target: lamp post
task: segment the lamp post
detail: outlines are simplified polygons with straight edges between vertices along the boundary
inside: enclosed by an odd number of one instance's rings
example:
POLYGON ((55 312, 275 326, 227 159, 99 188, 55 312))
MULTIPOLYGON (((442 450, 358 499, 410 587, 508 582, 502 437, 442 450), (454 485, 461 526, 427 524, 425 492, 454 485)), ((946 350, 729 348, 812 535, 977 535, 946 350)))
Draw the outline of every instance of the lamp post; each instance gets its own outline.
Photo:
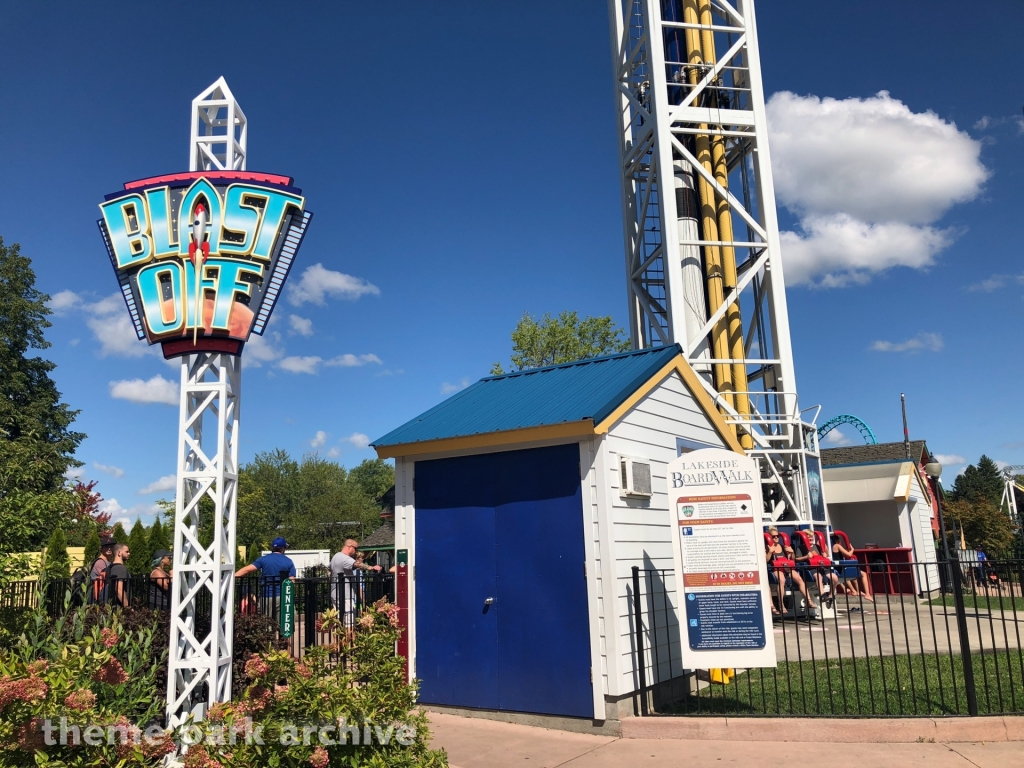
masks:
POLYGON ((925 466, 925 472, 933 481, 938 505, 939 521, 942 534, 943 548, 948 566, 951 570, 952 583, 963 669, 964 684, 969 715, 978 716, 978 710, 972 659, 962 589, 962 573, 958 556, 955 549, 951 553, 948 547, 942 509, 941 497, 938 492, 938 484, 942 469, 941 463, 931 462, 925 466))

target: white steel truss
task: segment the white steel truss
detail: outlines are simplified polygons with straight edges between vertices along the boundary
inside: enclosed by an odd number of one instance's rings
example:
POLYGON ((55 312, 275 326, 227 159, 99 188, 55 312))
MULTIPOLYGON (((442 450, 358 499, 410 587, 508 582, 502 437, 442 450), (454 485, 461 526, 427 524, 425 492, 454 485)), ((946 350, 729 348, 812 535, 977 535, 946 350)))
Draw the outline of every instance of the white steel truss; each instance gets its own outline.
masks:
POLYGON ((173 555, 172 610, 167 702, 169 726, 178 725, 190 716, 201 719, 208 705, 230 700, 236 540, 236 515, 241 364, 239 356, 217 353, 200 353, 182 358, 181 377, 181 399, 173 555))
POLYGON ((1024 465, 1005 466, 1002 471, 1004 482, 1004 487, 1001 501, 1001 505, 1007 512, 1011 520, 1016 524, 1021 523, 1016 497, 1016 490, 1024 491, 1024 485, 1018 477, 1024 472, 1024 465))
MULTIPOLYGON (((181 357, 181 383, 173 555, 173 568, 167 709, 167 722, 172 728, 190 717, 202 718, 208 705, 230 700, 231 688, 237 502, 238 440, 241 387, 241 357, 224 353, 201 352, 181 357), (203 539, 212 526, 212 538, 204 543, 203 539)), ((190 171, 246 169, 246 119, 222 77, 193 100, 190 171)))
POLYGON ((224 79, 222 76, 192 101, 190 157, 190 170, 244 170, 246 166, 247 122, 245 116, 224 79))
POLYGON ((805 421, 798 404, 773 183, 753 0, 609 0, 619 139, 630 334, 635 348, 678 343, 750 455, 758 456, 771 497, 765 511, 775 520, 814 521, 807 479, 808 459, 817 460, 818 446, 813 420, 805 421))

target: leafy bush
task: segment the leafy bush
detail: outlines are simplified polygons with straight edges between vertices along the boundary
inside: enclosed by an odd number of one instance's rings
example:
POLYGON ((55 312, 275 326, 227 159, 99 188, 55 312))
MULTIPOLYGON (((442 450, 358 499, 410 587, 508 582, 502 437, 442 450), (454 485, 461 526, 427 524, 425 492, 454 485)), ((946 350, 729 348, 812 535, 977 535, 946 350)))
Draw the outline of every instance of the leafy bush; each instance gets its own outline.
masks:
POLYGON ((443 750, 428 750, 429 733, 425 714, 415 710, 416 688, 405 681, 403 660, 395 655, 397 608, 382 600, 364 612, 355 628, 343 628, 334 609, 325 612, 320 630, 333 633, 338 640, 333 646, 310 648, 300 663, 281 650, 252 655, 245 665, 246 686, 240 698, 210 709, 204 742, 190 747, 185 758, 185 768, 247 768, 264 765, 324 768, 330 765, 345 765, 354 768, 444 768, 449 763, 443 750), (225 743, 235 733, 235 744, 225 743))
POLYGON ((265 615, 258 613, 235 614, 233 626, 233 651, 232 696, 237 699, 243 695, 247 685, 245 666, 252 656, 265 652, 269 649, 281 649, 287 647, 287 641, 279 639, 275 622, 265 615))
POLYGON ((12 768, 24 766, 64 766, 71 768, 106 765, 157 767, 174 745, 169 735, 160 730, 159 723, 163 708, 163 696, 155 696, 155 672, 161 659, 153 659, 154 628, 126 629, 119 614, 96 607, 82 607, 52 622, 41 610, 34 613, 15 647, 0 652, 0 765, 12 768), (91 746, 83 741, 61 744, 58 733, 45 727, 49 724, 58 729, 63 717, 68 724, 91 725, 104 729, 113 728, 111 743, 101 737, 99 746, 91 746), (140 728, 151 726, 155 740, 134 739, 140 728))

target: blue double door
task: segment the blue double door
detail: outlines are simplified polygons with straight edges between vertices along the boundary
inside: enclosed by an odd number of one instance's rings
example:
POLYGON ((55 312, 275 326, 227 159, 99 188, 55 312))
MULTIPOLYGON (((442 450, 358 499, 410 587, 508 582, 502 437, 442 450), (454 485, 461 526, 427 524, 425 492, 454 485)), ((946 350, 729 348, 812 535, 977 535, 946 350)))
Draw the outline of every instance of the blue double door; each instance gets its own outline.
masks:
POLYGON ((590 651, 578 444, 560 446, 418 462, 415 470, 416 620, 416 676, 421 679, 420 701, 431 704, 585 717, 593 717, 590 651))

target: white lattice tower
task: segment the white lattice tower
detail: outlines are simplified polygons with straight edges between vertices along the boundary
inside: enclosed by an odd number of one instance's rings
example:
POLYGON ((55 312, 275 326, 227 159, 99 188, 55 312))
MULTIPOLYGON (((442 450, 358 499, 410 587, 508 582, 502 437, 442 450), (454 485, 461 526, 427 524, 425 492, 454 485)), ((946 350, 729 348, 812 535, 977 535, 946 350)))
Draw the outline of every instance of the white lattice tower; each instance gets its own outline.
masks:
POLYGON ((1020 515, 1016 499, 1016 489, 1024 490, 1024 485, 1018 480, 1018 476, 1024 473, 1024 465, 1016 465, 1014 466, 1007 466, 1002 469, 1004 483, 1004 487, 1001 501, 1001 505, 1007 512, 1014 523, 1020 523, 1020 515))
POLYGON ((179 723, 190 714, 201 719, 207 706, 231 699, 232 634, 234 602, 235 540, 241 362, 239 356, 215 353, 200 353, 183 358, 181 373, 181 398, 173 559, 174 563, 167 707, 169 723, 179 723), (213 538, 205 547, 200 540, 201 508, 212 516, 213 538))
POLYGON ((192 101, 190 160, 190 170, 244 170, 246 166, 247 124, 245 116, 230 90, 222 76, 192 101))
MULTIPOLYGON (((172 610, 167 701, 168 724, 174 726, 190 716, 201 718, 208 706, 231 698, 232 644, 237 506, 238 438, 240 409, 241 361, 238 355, 204 352, 182 357, 173 560, 172 610), (213 513, 213 540, 205 547, 200 541, 201 504, 213 513)), ((222 77, 193 101, 190 171, 246 169, 246 119, 222 77)))
POLYGON ((748 454, 759 457, 764 477, 778 501, 765 509, 775 519, 811 520, 806 460, 819 452, 813 425, 804 422, 798 407, 766 118, 753 0, 609 0, 620 154, 630 332, 634 348, 679 343, 728 422, 734 424, 748 454))

